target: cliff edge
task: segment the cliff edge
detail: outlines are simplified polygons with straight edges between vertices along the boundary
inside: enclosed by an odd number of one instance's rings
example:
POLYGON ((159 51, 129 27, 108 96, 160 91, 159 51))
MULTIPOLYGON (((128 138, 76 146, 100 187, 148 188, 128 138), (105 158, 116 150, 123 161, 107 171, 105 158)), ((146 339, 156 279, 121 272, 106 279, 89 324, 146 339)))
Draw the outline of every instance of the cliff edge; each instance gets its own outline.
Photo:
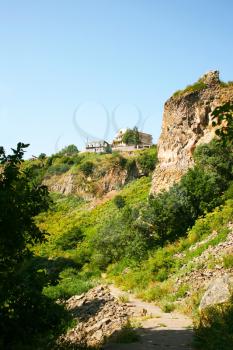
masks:
POLYGON ((165 103, 163 116, 162 129, 158 144, 158 164, 153 175, 152 188, 151 193, 155 194, 163 190, 168 190, 171 185, 179 181, 182 176, 189 168, 193 166, 193 153, 197 145, 210 142, 215 135, 211 120, 211 113, 216 107, 228 101, 233 101, 233 83, 224 83, 219 80, 219 71, 210 71, 201 77, 196 83, 182 91, 178 91, 170 98, 165 103))

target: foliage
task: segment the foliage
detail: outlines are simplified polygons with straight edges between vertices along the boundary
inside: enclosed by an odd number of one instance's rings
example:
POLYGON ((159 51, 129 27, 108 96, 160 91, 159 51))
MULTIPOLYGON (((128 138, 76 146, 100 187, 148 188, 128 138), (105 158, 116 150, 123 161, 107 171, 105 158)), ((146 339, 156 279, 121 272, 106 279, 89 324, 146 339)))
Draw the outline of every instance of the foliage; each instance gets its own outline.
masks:
POLYGON ((126 206, 123 211, 117 215, 109 218, 99 230, 93 238, 93 246, 95 250, 93 257, 94 263, 101 268, 106 268, 108 264, 118 261, 124 257, 125 258, 134 259, 138 261, 142 260, 145 256, 147 248, 147 242, 145 238, 138 232, 132 229, 133 215, 135 214, 126 206))
POLYGON ((213 140, 210 144, 198 147, 195 153, 195 157, 196 165, 183 176, 179 184, 174 185, 169 191, 161 193, 156 196, 149 199, 148 205, 142 209, 140 218, 137 222, 139 230, 145 235, 153 237, 156 244, 163 244, 167 241, 173 241, 186 233, 187 229, 193 225, 195 221, 199 216, 211 211, 217 206, 223 202, 222 194, 230 184, 233 176, 232 172, 233 166, 233 156, 231 148, 226 151, 225 146, 213 140))
POLYGON ((137 333, 135 329, 135 326, 131 323, 133 322, 128 321, 122 328, 122 329, 117 332, 110 337, 109 341, 113 341, 113 343, 126 344, 137 342, 140 340, 140 336, 137 333))
POLYGON ((40 153, 40 156, 39 154, 38 159, 43 160, 46 158, 46 154, 44 153, 40 153))
POLYGON ((127 130, 123 136, 122 141, 127 145, 134 145, 136 146, 140 144, 140 137, 139 132, 137 127, 132 128, 134 129, 127 129, 127 130))
POLYGON ((89 275, 84 275, 79 273, 76 268, 66 267, 59 275, 59 282, 54 285, 46 286, 43 291, 45 295, 51 299, 55 300, 62 299, 67 299, 74 295, 79 295, 87 291, 94 286, 91 280, 89 275))
POLYGON ((149 150, 144 151, 137 160, 138 164, 144 175, 148 176, 155 168, 157 160, 157 148, 154 153, 154 148, 151 152, 150 148, 149 150))
POLYGON ((56 164, 58 165, 53 165, 48 168, 47 173, 48 174, 52 175, 56 175, 64 173, 68 171, 70 167, 68 166, 70 165, 64 164, 56 164))
POLYGON ((164 303, 162 306, 162 310, 166 313, 172 313, 170 312, 174 311, 175 307, 175 305, 171 303, 164 303))
POLYGON ((217 126, 216 133, 220 138, 220 141, 225 145, 232 145, 233 135, 233 102, 228 102, 218 107, 212 112, 213 121, 212 124, 213 126, 217 126))
POLYGON ((224 267, 227 268, 232 268, 233 266, 233 254, 229 254, 231 253, 228 254, 223 257, 224 267))
POLYGON ((206 88, 208 86, 201 80, 203 79, 199 79, 198 81, 191 85, 188 85, 184 90, 180 90, 176 91, 173 95, 173 97, 178 97, 182 96, 187 93, 192 93, 198 91, 200 91, 206 88))
POLYGON ((77 146, 73 144, 69 145, 62 149, 59 153, 61 155, 74 155, 78 153, 79 152, 77 146))
POLYGON ((24 348, 23 344, 27 344, 33 350, 33 338, 40 332, 48 333, 48 325, 55 335, 64 313, 63 308, 50 302, 42 293, 43 286, 47 283, 46 273, 42 270, 38 270, 31 262, 32 258, 30 248, 37 243, 42 242, 45 238, 45 233, 37 227, 34 221, 34 216, 43 210, 47 210, 50 202, 48 194, 47 188, 43 186, 39 186, 33 183, 30 178, 30 172, 22 169, 22 161, 24 149, 29 146, 22 143, 18 143, 17 148, 12 150, 13 154, 7 156, 1 146, 0 152, 0 161, 3 167, 0 177, 0 221, 1 225, 0 248, 0 321, 1 336, 0 341, 0 347, 6 349, 11 349, 24 348))
POLYGON ((84 174, 85 176, 89 176, 93 173, 94 169, 94 163, 90 161, 87 161, 85 162, 80 165, 80 169, 84 174))
POLYGON ((125 206, 125 202, 124 198, 120 195, 116 195, 114 198, 114 203, 118 209, 120 209, 124 207, 125 206))
POLYGON ((233 303, 231 300, 229 303, 221 304, 214 307, 210 307, 205 310, 200 316, 200 320, 196 327, 196 339, 198 348, 208 350, 231 350, 233 347, 233 303))

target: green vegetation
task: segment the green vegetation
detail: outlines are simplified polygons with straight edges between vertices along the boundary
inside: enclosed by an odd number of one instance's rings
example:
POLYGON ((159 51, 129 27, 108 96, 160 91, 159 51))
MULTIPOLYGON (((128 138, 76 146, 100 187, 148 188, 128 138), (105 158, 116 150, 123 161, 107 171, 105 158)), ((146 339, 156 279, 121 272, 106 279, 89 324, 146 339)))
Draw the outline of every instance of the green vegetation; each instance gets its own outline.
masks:
POLYGON ((199 323, 197 323, 196 328, 196 333, 197 347, 201 349, 216 350, 231 350, 233 347, 233 301, 225 304, 221 304, 217 306, 208 308, 201 316, 199 323))
MULTIPOLYGON (((1 161, 4 167, 0 183, 0 221, 5 233, 1 238, 1 283, 4 283, 0 295, 1 319, 0 324, 3 329, 0 346, 4 347, 12 328, 16 329, 16 336, 12 340, 14 349, 23 349, 28 334, 36 349, 51 347, 57 336, 69 326, 70 322, 62 306, 54 302, 66 299, 73 295, 83 293, 100 282, 102 273, 125 291, 132 291, 144 300, 155 302, 160 305, 165 312, 172 312, 176 307, 197 317, 197 331, 199 346, 207 350, 220 349, 216 334, 224 334, 223 344, 232 344, 232 330, 228 323, 232 321, 232 303, 208 311, 204 314, 198 315, 197 310, 203 290, 194 291, 186 280, 182 278, 203 267, 197 258, 209 247, 214 246, 225 240, 229 232, 228 223, 233 221, 233 153, 230 114, 232 110, 230 105, 216 110, 213 115, 217 126, 221 126, 221 121, 227 121, 225 133, 217 132, 219 139, 198 147, 194 153, 195 166, 184 175, 179 184, 174 185, 169 191, 153 196, 149 195, 151 184, 151 175, 157 159, 156 148, 136 151, 131 156, 117 153, 107 154, 80 154, 73 148, 63 151, 51 156, 29 161, 21 162, 23 153, 21 144, 13 155, 7 157, 1 148, 1 161), (84 192, 93 194, 99 198, 97 203, 85 199, 80 195, 65 196, 54 192, 48 197, 47 189, 40 185, 42 180, 55 181, 62 177, 64 172, 68 172, 84 192), (108 179, 109 173, 117 184, 115 197, 102 197, 105 192, 99 189, 104 176, 108 179), (33 330, 28 328, 31 319, 36 323, 33 330), (209 339, 211 334, 215 334, 214 340, 209 339), (42 339, 37 345, 36 338, 42 339), (52 329, 48 332, 48 322, 52 329), (126 176, 122 182, 121 174, 126 176), (9 241, 8 236, 15 238, 9 241), (215 231, 215 235, 210 236, 215 231)), ((128 325, 119 336, 120 341, 134 341, 135 331, 128 325)), ((232 268, 232 258, 230 254, 223 257, 224 268, 232 268)), ((215 260, 208 262, 214 266, 215 260)))
POLYGON ((45 239, 45 232, 36 226, 34 220, 34 216, 47 209, 50 202, 46 186, 38 186, 31 182, 30 172, 26 171, 22 171, 21 166, 24 150, 28 145, 20 143, 13 150, 13 155, 6 155, 3 148, 0 149, 0 161, 2 166, 2 170, 0 176, 0 223, 1 227, 0 244, 0 325, 1 332, 0 348, 5 349, 35 349, 34 341, 38 342, 38 345, 45 349, 49 339, 51 342, 58 332, 65 330, 63 322, 67 323, 68 319, 65 315, 64 308, 54 303, 42 293, 43 287, 49 283, 49 281, 44 270, 38 268, 34 261, 35 258, 31 252, 31 247, 45 239), (35 340, 39 334, 43 335, 40 340, 35 340), (43 342, 43 338, 46 338, 46 343, 43 342))
POLYGON ((140 137, 139 132, 137 127, 134 127, 134 129, 127 129, 127 130, 123 136, 122 141, 127 145, 134 145, 136 146, 140 144, 140 137))
POLYGON ((199 79, 198 81, 191 85, 188 85, 185 89, 176 91, 173 95, 173 97, 179 97, 187 93, 192 93, 198 91, 200 91, 206 88, 208 86, 201 80, 203 79, 199 79))
POLYGON ((224 256, 224 267, 227 268, 232 268, 233 266, 233 254, 228 254, 224 256))
POLYGON ((128 323, 119 331, 110 338, 110 342, 113 341, 113 343, 117 343, 122 344, 120 343, 126 344, 130 343, 137 342, 140 340, 140 336, 137 333, 135 329, 135 326, 131 323, 133 322, 128 321, 128 323))

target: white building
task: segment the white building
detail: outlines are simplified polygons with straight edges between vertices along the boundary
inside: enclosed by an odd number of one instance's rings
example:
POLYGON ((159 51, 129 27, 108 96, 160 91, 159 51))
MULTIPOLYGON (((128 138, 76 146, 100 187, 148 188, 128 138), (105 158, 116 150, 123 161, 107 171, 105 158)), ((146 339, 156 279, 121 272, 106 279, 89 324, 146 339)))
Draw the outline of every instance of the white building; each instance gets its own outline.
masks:
POLYGON ((110 146, 108 142, 104 140, 100 140, 96 141, 91 141, 86 144, 85 151, 88 152, 95 153, 99 153, 106 152, 106 148, 110 146))

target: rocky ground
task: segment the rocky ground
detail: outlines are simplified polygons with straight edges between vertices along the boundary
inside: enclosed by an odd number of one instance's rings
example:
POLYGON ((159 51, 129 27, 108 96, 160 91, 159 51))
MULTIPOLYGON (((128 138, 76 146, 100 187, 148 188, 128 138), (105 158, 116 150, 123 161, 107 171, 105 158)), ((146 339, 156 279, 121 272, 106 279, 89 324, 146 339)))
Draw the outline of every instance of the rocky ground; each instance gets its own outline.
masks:
MULTIPOLYGON (((188 268, 188 264, 185 264, 182 266, 180 275, 175 282, 178 288, 183 283, 189 284, 197 289, 203 288, 206 289, 212 280, 223 276, 227 273, 233 276, 233 268, 225 269, 223 261, 223 257, 227 254, 233 254, 233 224, 229 222, 228 227, 231 230, 228 235, 225 241, 220 243, 215 246, 210 246, 199 256, 193 258, 191 262, 193 268, 188 268), (212 263, 213 266, 211 266, 211 261, 212 263)), ((218 233, 214 231, 207 239, 197 243, 189 248, 190 251, 194 251, 218 235, 218 233)), ((183 253, 177 255, 181 260, 184 256, 183 253)))
POLYGON ((187 350, 192 349, 191 345, 193 336, 191 320, 185 316, 178 313, 165 313, 158 307, 150 303, 143 302, 137 299, 128 293, 124 293, 115 287, 102 285, 92 289, 88 293, 78 296, 74 296, 66 302, 67 309, 72 313, 77 322, 77 326, 70 330, 67 334, 60 338, 60 342, 67 342, 73 344, 82 344, 107 350, 120 349, 136 350, 157 349, 187 350), (138 336, 138 340, 131 343, 123 344, 118 342, 118 336, 121 332, 122 328, 127 327, 131 322, 133 330, 138 336))

